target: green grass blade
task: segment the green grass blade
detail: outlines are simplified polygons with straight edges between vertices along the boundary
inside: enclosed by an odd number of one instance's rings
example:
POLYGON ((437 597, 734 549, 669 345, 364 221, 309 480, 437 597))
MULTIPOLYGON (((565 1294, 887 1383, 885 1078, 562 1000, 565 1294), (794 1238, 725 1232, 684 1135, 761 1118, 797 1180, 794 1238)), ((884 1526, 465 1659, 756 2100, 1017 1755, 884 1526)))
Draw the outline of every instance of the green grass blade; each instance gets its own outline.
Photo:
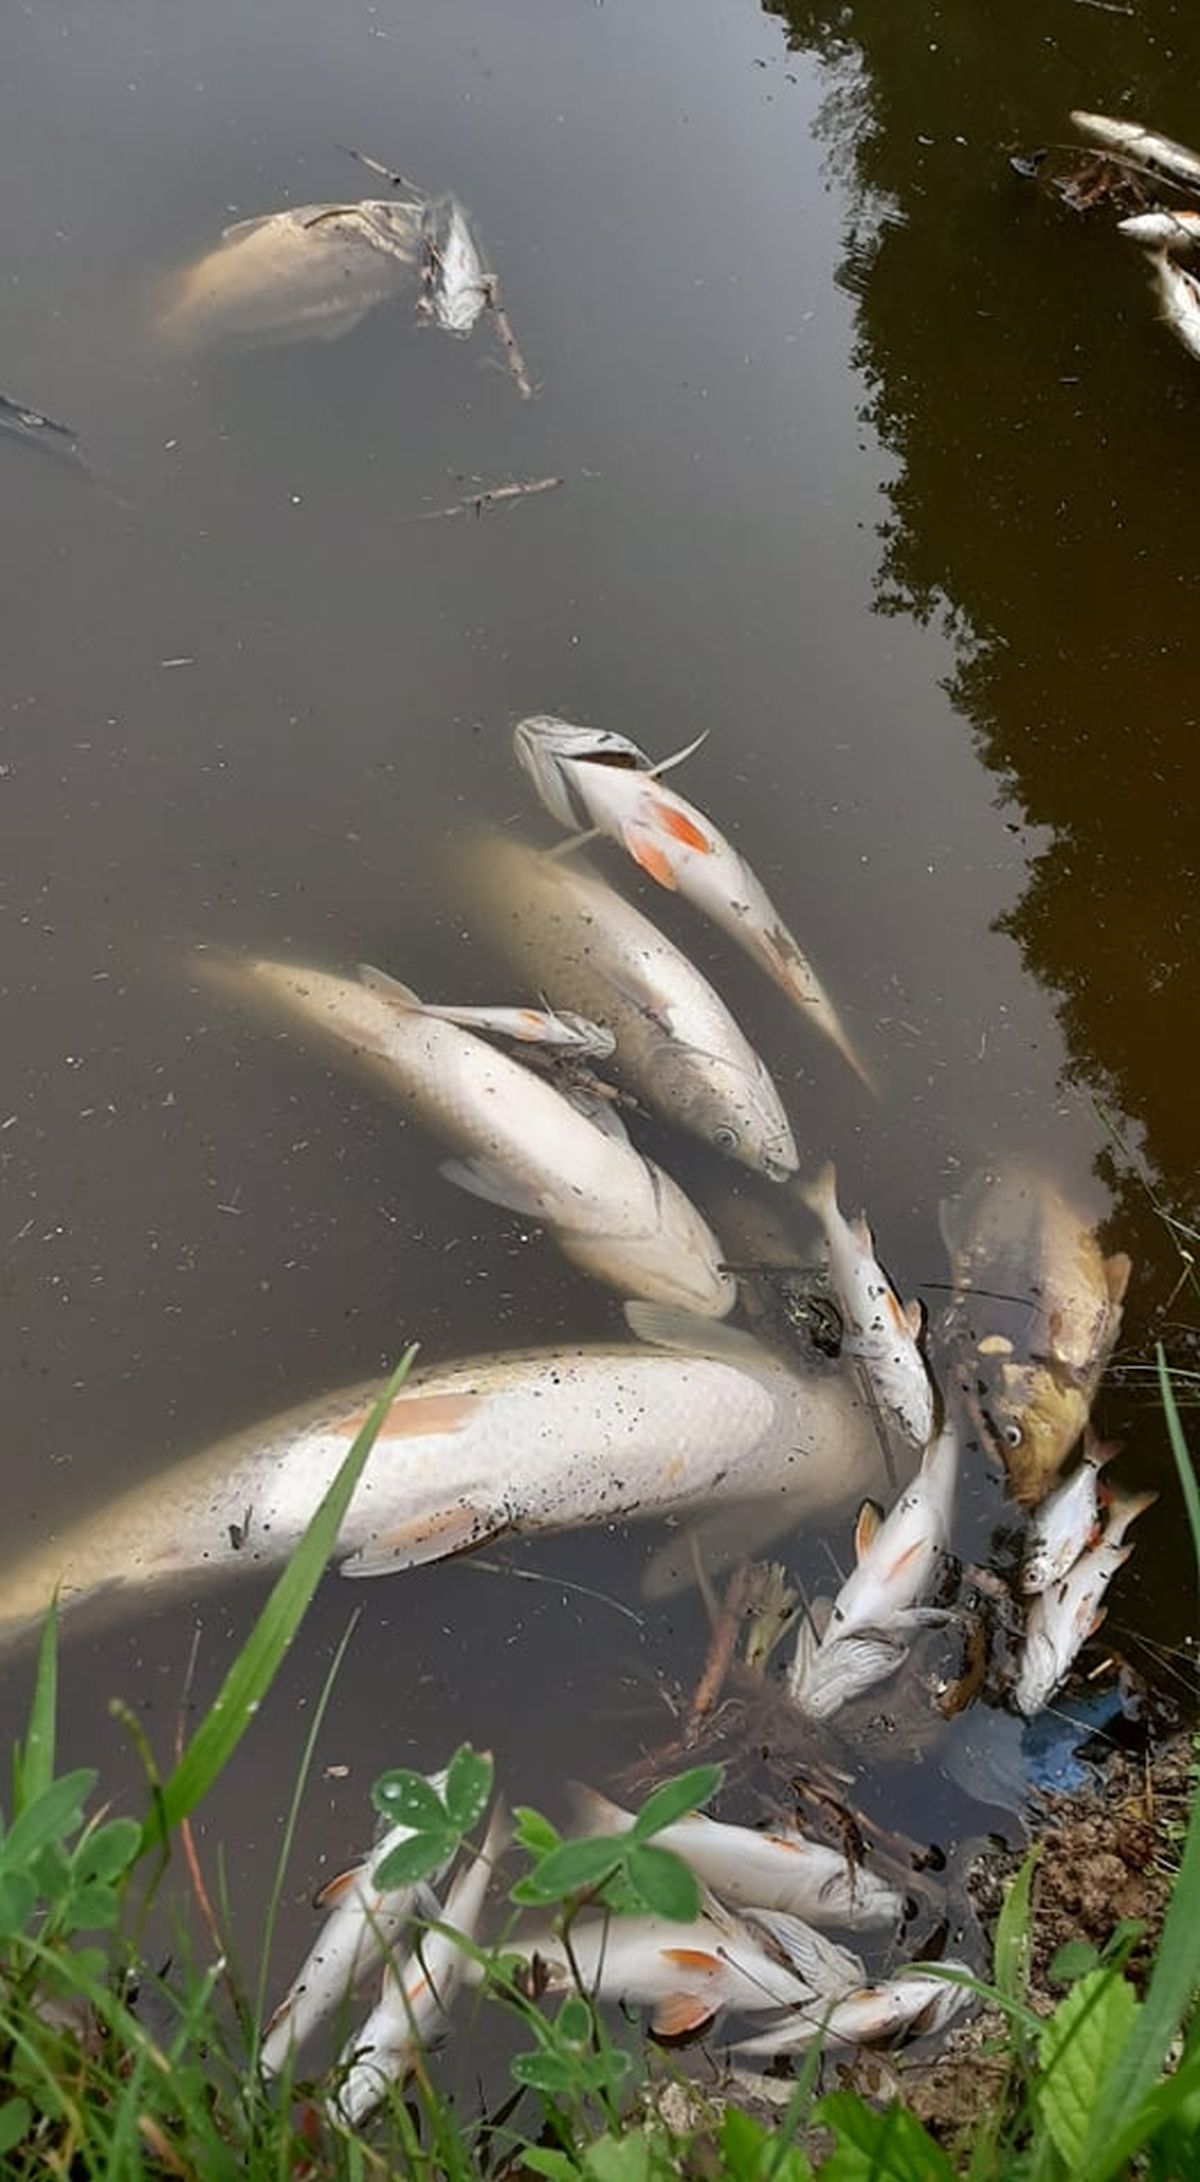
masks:
MULTIPOLYGON (((1171 2044, 1200 1987, 1200 1949, 1196 1937, 1200 1924, 1200 1797, 1193 1797, 1183 1852, 1142 2011, 1125 2048, 1110 2075, 1095 2107, 1081 2168, 1091 2182, 1105 2182, 1122 2171, 1135 2150, 1130 2120, 1154 2085, 1171 2044)), ((1197 1567, 1200 1571, 1200 1493, 1179 1418, 1162 1344, 1156 1346, 1159 1381, 1168 1434, 1191 1527, 1197 1567)))
POLYGON ((330 1557, 355 1488, 391 1402, 410 1370, 416 1348, 410 1348, 385 1386, 227 1674, 214 1703, 163 1788, 145 1824, 144 1847, 155 1846, 199 1804, 225 1766, 275 1677, 330 1557))
POLYGON ((57 1625, 57 1600, 56 1596, 46 1613, 41 1632, 29 1719, 24 1745, 13 1750, 14 1817, 27 1804, 48 1789, 53 1778, 56 1752, 56 1725, 58 1665, 57 1625))

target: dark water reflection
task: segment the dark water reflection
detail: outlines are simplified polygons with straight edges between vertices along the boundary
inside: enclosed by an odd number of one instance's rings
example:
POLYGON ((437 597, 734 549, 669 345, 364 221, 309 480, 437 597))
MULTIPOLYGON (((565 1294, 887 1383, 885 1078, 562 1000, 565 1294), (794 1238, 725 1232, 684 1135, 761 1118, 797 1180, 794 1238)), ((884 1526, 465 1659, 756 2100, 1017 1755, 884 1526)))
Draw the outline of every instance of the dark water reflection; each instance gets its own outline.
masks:
MULTIPOLYGON (((806 1163, 832 1153, 871 1211, 904 1291, 943 1279, 936 1202, 980 1156, 1015 1144, 1043 1151, 1104 1211, 1095 1089, 1115 1103, 1180 1216, 1195 1214, 1189 1012, 1193 935, 1193 368, 1156 327, 1133 256, 1018 188, 1003 148, 1058 134, 1068 105, 1131 103, 1187 138, 1200 30, 1165 0, 1128 22, 1076 6, 838 11, 516 0, 328 8, 41 0, 15 14, 0 97, 0 162, 12 224, 0 310, 0 384, 81 430, 114 495, 2 445, 3 704, 0 709, 3 1265, 9 1542, 231 1427, 388 1363, 413 1333, 433 1358, 614 1328, 615 1307, 510 1220, 448 1190, 431 1147, 355 1081, 219 1007, 183 967, 197 939, 339 963, 376 959, 430 992, 484 997, 488 970, 443 874, 460 827, 526 811, 507 736, 514 716, 549 708, 614 725, 665 751, 710 727, 688 786, 748 848, 881 1069, 886 1099, 872 1114, 750 973, 680 919, 787 1090, 806 1163), (335 146, 349 141, 459 192, 479 217, 541 392, 528 406, 483 355, 381 312, 343 343, 179 363, 147 331, 156 283, 235 217, 360 186, 335 146), (413 523, 470 477, 555 473, 565 489, 480 522, 413 523)), ((457 1567, 356 1591, 329 1581, 210 1823, 236 1841, 235 1899, 257 1901, 308 1708, 352 1606, 363 1616, 317 1755, 354 1769, 311 1799, 296 1874, 357 1844, 371 1771, 475 1736, 526 1796, 637 1744, 645 1684, 693 1672, 704 1629, 694 1601, 639 1627, 576 1594, 457 1567)), ((194 1616, 187 1604, 70 1643, 68 1745, 94 1757, 102 1701, 121 1690, 169 1745, 194 1616)), ((1115 1620, 1175 1642, 1190 1624, 1190 1583, 1168 1518, 1145 1541, 1115 1620)), ((1140 1261, 1130 1345, 1139 1351, 1176 1269, 1139 1191, 1119 1185, 1112 1231, 1140 1261)), ((583 1537, 521 1555, 532 1567, 632 1599, 644 1544, 583 1537)), ((257 1603, 250 1592, 204 1603, 199 1698, 257 1603)), ((1114 1401, 1139 1478, 1164 1462, 1153 1408, 1114 1401)), ((933 1766, 898 1788, 910 1823, 937 1829, 942 1790, 933 1766)), ((715 1204, 729 1181, 682 1143, 669 1152, 682 1181, 715 1204)), ((15 1717, 24 1676, 7 1670, 2 1700, 15 1717)))

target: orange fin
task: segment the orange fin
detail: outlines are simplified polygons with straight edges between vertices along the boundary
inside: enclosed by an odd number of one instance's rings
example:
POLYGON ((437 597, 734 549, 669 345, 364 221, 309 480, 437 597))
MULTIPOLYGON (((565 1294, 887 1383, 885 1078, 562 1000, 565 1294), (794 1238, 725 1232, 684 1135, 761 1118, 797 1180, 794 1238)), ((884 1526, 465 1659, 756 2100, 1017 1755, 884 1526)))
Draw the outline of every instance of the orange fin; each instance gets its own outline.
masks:
POLYGON ((718 1974, 722 1967, 720 1958, 709 1951, 689 1948, 666 1948, 661 1951, 661 1958, 675 1966, 701 1972, 706 1975, 718 1974))
POLYGON ((324 1910, 335 1906, 365 1873, 366 1865, 359 1864, 336 1875, 326 1882, 314 1895, 314 1907, 324 1910))
POLYGON ((450 1507, 419 1516, 375 1536, 341 1563, 341 1574, 354 1578, 380 1575, 466 1553, 508 1528, 504 1515, 460 1502, 450 1507))
POLYGON ((921 1300, 913 1298, 902 1307, 908 1331, 914 1342, 919 1342, 924 1332, 925 1324, 925 1310, 921 1300))
POLYGON ((919 1538, 912 1542, 891 1564, 888 1571, 889 1578, 897 1575, 910 1564, 913 1559, 925 1550, 926 1540, 919 1538))
MULTIPOLYGON (((380 1440, 434 1435, 462 1430, 470 1420, 474 1408, 483 1397, 471 1394, 457 1395, 426 1395, 399 1393, 389 1409, 377 1434, 380 1440)), ((341 1422, 337 1429, 349 1445, 373 1413, 370 1408, 364 1408, 341 1422)))
POLYGON ((650 2027, 657 2036, 668 2038, 680 2038, 697 2032, 712 2019, 715 2012, 711 2003, 683 1992, 666 1996, 656 2004, 650 2018, 650 2027))
POLYGON ((855 1527, 854 1542, 856 1560, 862 1562, 883 1524, 883 1514, 877 1503, 869 1499, 864 1501, 859 1511, 855 1527))
POLYGON ((651 806, 658 821, 665 831, 682 844, 701 853, 708 854, 713 853, 713 844, 684 811, 671 804, 655 799, 651 806))
POLYGON ((1132 1271, 1132 1260, 1126 1252, 1118 1252, 1104 1260, 1104 1274, 1109 1301, 1117 1307, 1123 1303, 1132 1271))
POLYGON ((677 891, 677 881, 668 857, 649 830, 639 825, 629 824, 623 830, 624 844, 635 862, 654 880, 668 890, 677 891))

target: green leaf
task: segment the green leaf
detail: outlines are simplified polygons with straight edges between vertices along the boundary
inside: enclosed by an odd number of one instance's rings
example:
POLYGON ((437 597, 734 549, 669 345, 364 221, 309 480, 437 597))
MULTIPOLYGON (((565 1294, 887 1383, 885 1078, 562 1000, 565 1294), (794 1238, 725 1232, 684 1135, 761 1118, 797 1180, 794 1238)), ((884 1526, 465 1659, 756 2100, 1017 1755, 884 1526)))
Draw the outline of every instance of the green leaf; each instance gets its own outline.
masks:
POLYGON ((542 2146, 523 2144, 520 2149, 519 2166, 545 2178, 547 2182, 578 2182, 579 2169, 575 2161, 565 2153, 542 2146))
POLYGON ((11 2097, 0 2106, 0 2158, 16 2149, 29 2132, 33 2121, 33 2111, 28 2101, 22 2097, 11 2097))
POLYGON ((567 1841, 548 1853, 512 1891, 512 1899, 524 1902, 553 1902, 595 1886, 623 1862, 623 1844, 604 1837, 588 1837, 583 1839, 567 1841))
POLYGON ((1050 1982, 1057 1984, 1072 1984, 1099 1966, 1100 1958, 1096 1947, 1089 1942, 1074 1940, 1065 1943, 1057 1949, 1048 1967, 1047 1976, 1050 1982))
POLYGON ((635 1839, 644 1840, 711 1800, 719 1792, 725 1773, 720 1765, 711 1764, 698 1767, 661 1785, 653 1792, 634 1819, 631 1831, 635 1839))
POLYGON ((556 2094, 579 2094, 586 2088, 579 2060, 575 2057, 548 2050, 536 2050, 514 2056, 510 2064, 510 2074, 515 2082, 552 2096, 556 2094))
POLYGON ((131 1818, 117 1818, 100 1827, 84 1839, 77 1848, 71 1861, 71 1876, 79 1880, 113 1881, 123 1876, 137 1857, 141 1840, 141 1826, 131 1818))
POLYGON ((746 2111, 732 2106, 726 2108, 717 2136, 726 2182, 811 2182, 812 2168, 804 2154, 793 2144, 783 2144, 779 2128, 769 2128, 746 2111))
POLYGON ((36 1887, 28 1874, 22 1871, 0 1871, 0 1938, 14 1938, 23 1932, 38 1899, 36 1887))
POLYGON ((564 1999, 554 2022, 555 2031, 564 2043, 581 2047, 590 2046, 593 2028, 592 2012, 586 2000, 579 1993, 570 1993, 564 1999))
POLYGON ((437 1791, 423 1775, 408 1769, 397 1769, 384 1774, 377 1779, 371 1790, 371 1799, 376 1808, 391 1824, 407 1826, 416 1832, 446 1832, 449 1822, 447 1809, 437 1791))
POLYGON ((562 1837, 558 1830, 537 1810, 528 1806, 516 1806, 513 1811, 514 1837, 518 1844, 534 1854, 542 1855, 561 1845, 562 1837))
POLYGON ((640 1906, 663 1917, 684 1923, 694 1920, 699 1913, 700 1901, 699 1887, 694 1873, 681 1858, 669 1851, 640 1843, 632 1843, 626 1855, 624 1871, 630 1885, 640 1899, 640 1906))
POLYGON ((143 1831, 143 1847, 156 1846, 197 1806, 230 1759, 272 1683, 334 1549, 350 1501, 395 1394, 407 1376, 416 1352, 411 1347, 391 1375, 274 1587, 205 1718, 157 1798, 143 1831))
POLYGON ((830 2094, 816 2106, 815 2121, 836 2131, 836 2148, 820 2167, 821 2182, 955 2182, 955 2171, 945 2153, 907 2109, 894 2103, 880 2112, 866 2106, 854 2092, 842 2091, 830 2094))
POLYGON ((3 1862, 10 1870, 20 1868, 31 1862, 45 1846, 59 1843, 82 1824, 83 1805, 95 1786, 98 1775, 94 1769, 81 1768, 54 1781, 32 1799, 15 1819, 3 1845, 3 1862))
POLYGON ((58 1618, 56 1597, 47 1611, 42 1626, 29 1719, 23 1748, 18 1761, 14 1752, 14 1812, 18 1813, 24 1806, 46 1790, 54 1777, 56 1738, 57 1668, 58 1658, 58 1618))
POLYGON ((633 2130, 619 2137, 609 2135, 598 2138, 586 2148, 583 2160, 583 2169, 590 2182, 648 2182, 650 2171, 650 2150, 644 2132, 633 2130))
POLYGON ((997 1922, 994 1945, 994 1973, 996 1986, 1002 1997, 1010 2001, 1024 2001, 1028 1990, 1031 1955, 1032 1915, 1032 1892, 1036 1869, 1041 1853, 1041 1844, 1035 1844, 1010 1883, 997 1922))
POLYGON ((414 1885, 431 1875, 448 1862, 458 1844, 457 1834, 443 1824, 438 1832, 415 1832, 389 1852, 374 1869, 373 1883, 382 1893, 414 1885))
POLYGON ((494 1763, 490 1753, 477 1753, 468 1745, 463 1745, 450 1761, 444 1795, 445 1807, 454 1825, 462 1835, 470 1832, 483 1815, 491 1796, 494 1776, 494 1763))
POLYGON ((70 1896, 67 1907, 71 1929, 79 1931, 111 1929, 116 1923, 119 1911, 119 1898, 114 1888, 104 1882, 87 1882, 70 1896))
POLYGON ((1134 1991, 1118 1971, 1097 1968, 1079 1980, 1060 2003, 1040 2034, 1039 2055, 1043 2072, 1038 2097, 1039 2108, 1057 2150, 1072 2172, 1085 2172, 1081 2160, 1097 2098, 1126 2045, 1140 2010, 1134 1991))

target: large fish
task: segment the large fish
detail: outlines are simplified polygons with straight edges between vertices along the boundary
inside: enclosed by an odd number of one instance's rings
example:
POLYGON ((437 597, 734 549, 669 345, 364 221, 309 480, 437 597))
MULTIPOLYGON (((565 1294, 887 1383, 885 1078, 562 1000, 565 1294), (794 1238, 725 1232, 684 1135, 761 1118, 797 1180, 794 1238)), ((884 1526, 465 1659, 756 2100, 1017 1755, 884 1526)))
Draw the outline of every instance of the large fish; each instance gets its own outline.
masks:
POLYGON ((572 1987, 577 1978, 595 1999, 649 2008, 651 2029, 663 2038, 692 2035, 726 2010, 752 2014, 813 2003, 814 1993, 789 1961, 709 1897, 696 1920, 684 1925, 656 1917, 593 1918, 572 1923, 569 1955, 555 1935, 546 1932, 516 1943, 534 1953, 553 1986, 572 1987))
MULTIPOLYGON (((651 1518, 701 1504, 770 1498, 781 1528, 854 1498, 875 1482, 879 1460, 869 1417, 837 1374, 799 1377, 745 1335, 694 1319, 692 1350, 613 1345, 484 1357, 413 1375, 391 1405, 343 1525, 335 1557, 349 1576, 381 1575, 468 1551, 492 1538, 651 1518)), ((37 1547, 0 1576, 0 1632, 15 1633, 43 1613, 58 1586, 64 1607, 103 1592, 122 1598, 279 1563, 291 1553, 381 1391, 377 1382, 325 1396, 159 1472, 37 1547)), ((662 1316, 647 1306, 632 1306, 631 1318, 662 1316)))
POLYGON ((545 1223, 572 1262, 629 1295, 719 1317, 730 1310, 737 1294, 734 1279, 722 1269, 722 1249, 699 1213, 666 1173, 611 1131, 598 1126, 549 1083, 479 1037, 425 1012, 403 986, 383 991, 326 972, 260 960, 230 965, 222 958, 199 956, 198 965, 239 994, 276 1004, 352 1051, 381 1083, 457 1153, 442 1172, 475 1195, 545 1223))
POLYGON ((942 1205, 941 1220, 956 1295, 943 1321, 943 1331, 962 1356, 977 1383, 984 1421, 1005 1463, 1016 1499, 1034 1505, 1047 1492, 1086 1424, 1097 1385, 1118 1335, 1131 1264, 1124 1252, 1104 1257, 1093 1229, 1047 1173, 1013 1157, 973 1176, 957 1200, 942 1205))
POLYGON ((919 1303, 903 1304, 877 1259, 870 1229, 863 1215, 850 1224, 838 1205, 836 1169, 828 1161, 812 1184, 799 1191, 803 1201, 821 1222, 826 1236, 832 1282, 843 1319, 843 1349, 860 1360, 882 1408, 914 1447, 925 1448, 935 1428, 933 1389, 920 1344, 924 1317, 919 1303))
POLYGON ((683 1127, 731 1157, 777 1181, 797 1169, 796 1145, 778 1092, 762 1061, 707 978, 650 920, 576 858, 560 862, 502 835, 475 840, 464 863, 465 882, 488 916, 488 933, 554 1006, 574 1008, 607 1027, 616 1040, 615 1065, 626 1085, 667 1121, 683 1127))
POLYGON ((1014 1692, 1014 1704, 1028 1717, 1042 1710, 1067 1675, 1081 1647, 1101 1625, 1107 1610, 1102 1603, 1111 1580, 1134 1550, 1125 1535, 1134 1520, 1158 1498, 1154 1491, 1139 1495, 1111 1498, 1109 1522, 1097 1542, 1087 1549, 1061 1581, 1036 1595, 1030 1609, 1014 1692))
POLYGON ((1089 140, 1139 165, 1152 168, 1193 190, 1200 188, 1200 154, 1138 123, 1083 110, 1073 110, 1070 116, 1073 125, 1089 140))
POLYGON ((1194 358, 1200 361, 1200 284, 1195 275, 1176 263, 1166 250, 1156 252, 1153 261, 1154 277, 1163 306, 1164 321, 1194 358))
POLYGON ((1176 252, 1200 247, 1200 211, 1160 208, 1127 217, 1118 222, 1118 231, 1127 238, 1148 249, 1176 252))
POLYGON ((348 203, 298 206, 239 222, 226 229, 214 249, 174 279, 158 322, 160 335, 176 345, 191 346, 232 338, 263 343, 309 338, 334 339, 350 331, 376 306, 416 290, 424 203, 369 199, 348 203))
POLYGON ((734 938, 830 1040, 869 1090, 875 1087, 812 966, 749 865, 703 813, 665 785, 651 759, 627 738, 574 725, 550 716, 530 716, 514 730, 516 755, 550 813, 567 827, 595 829, 621 844, 645 872, 664 888, 679 892, 734 938))
MULTIPOLYGON (((833 2052, 857 2045, 891 2044, 941 2031, 974 1997, 967 1985, 914 1970, 844 1995, 831 2006, 827 1995, 806 2007, 797 2008, 770 2028, 738 2044, 737 2052, 743 2056, 776 2057, 798 2053, 819 2040, 833 2052)), ((966 1979, 973 1977, 968 1965, 947 1961, 944 1968, 966 1979)))

